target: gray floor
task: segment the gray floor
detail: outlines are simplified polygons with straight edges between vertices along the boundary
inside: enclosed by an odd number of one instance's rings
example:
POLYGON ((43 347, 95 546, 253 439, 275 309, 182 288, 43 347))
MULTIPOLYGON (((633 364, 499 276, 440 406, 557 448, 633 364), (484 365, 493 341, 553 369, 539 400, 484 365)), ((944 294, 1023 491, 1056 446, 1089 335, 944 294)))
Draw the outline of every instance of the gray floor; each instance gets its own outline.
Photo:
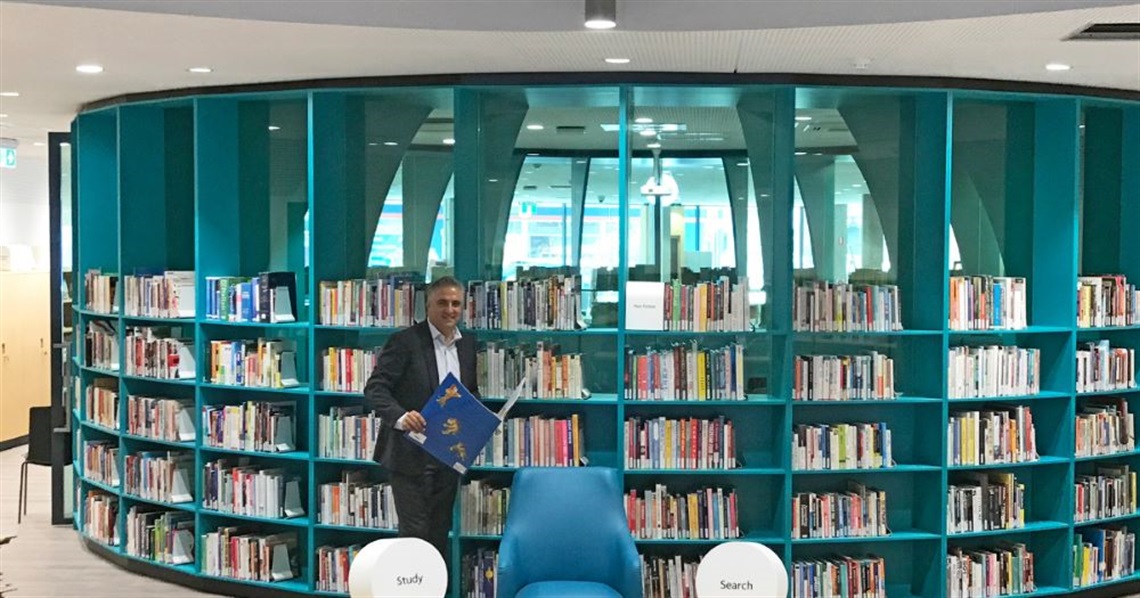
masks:
POLYGON ((23 459, 24 447, 0 452, 0 537, 16 535, 15 539, 0 549, 0 588, 12 588, 11 598, 54 597, 149 597, 178 598, 196 596, 213 596, 125 571, 86 550, 73 529, 66 526, 53 527, 50 523, 50 467, 29 466, 28 512, 18 527, 16 523, 20 465, 23 459))

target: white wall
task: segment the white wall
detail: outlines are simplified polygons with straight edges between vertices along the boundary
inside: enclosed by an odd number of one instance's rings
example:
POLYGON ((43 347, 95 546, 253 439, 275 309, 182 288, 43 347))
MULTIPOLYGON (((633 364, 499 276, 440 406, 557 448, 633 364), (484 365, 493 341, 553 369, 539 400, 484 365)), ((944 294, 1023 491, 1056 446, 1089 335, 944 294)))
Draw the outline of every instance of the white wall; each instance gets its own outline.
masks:
MULTIPOLYGON (((16 169, 0 169, 0 245, 11 246, 24 246, 29 248, 35 264, 20 264, 13 258, 12 269, 48 269, 50 239, 48 197, 48 169, 46 157, 27 157, 20 155, 16 169)), ((12 255, 15 259, 18 254, 28 254, 28 249, 18 248, 12 255)))

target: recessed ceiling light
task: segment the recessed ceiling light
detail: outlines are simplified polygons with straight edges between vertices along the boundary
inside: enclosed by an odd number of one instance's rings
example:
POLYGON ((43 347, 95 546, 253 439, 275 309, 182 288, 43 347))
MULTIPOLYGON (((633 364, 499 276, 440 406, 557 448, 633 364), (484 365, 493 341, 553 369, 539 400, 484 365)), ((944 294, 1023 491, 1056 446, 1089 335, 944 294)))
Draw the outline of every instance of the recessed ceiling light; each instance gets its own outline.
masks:
POLYGON ((398 144, 397 142, 393 141, 385 141, 383 144, 386 146, 397 146, 398 144))
POLYGON ((532 123, 534 124, 529 124, 525 127, 529 130, 536 131, 543 130, 544 126, 542 124, 536 123, 532 123))
POLYGON ((649 143, 647 144, 647 148, 654 149, 661 148, 661 144, 656 142, 652 142, 654 143, 649 143))
POLYGON ((488 182, 491 183, 495 183, 499 182, 499 179, 495 178, 488 179, 488 182))
POLYGON ((269 131, 276 131, 280 130, 280 126, 270 125, 267 127, 269 131))
POLYGON ((20 95, 18 92, 10 91, 3 91, 5 92, 0 92, 0 97, 17 97, 20 95))
POLYGON ((530 157, 536 157, 541 155, 538 153, 530 152, 532 153, 527 153, 526 155, 530 157))
POLYGON ((456 142, 454 138, 446 138, 441 141, 445 145, 454 145, 456 142))
POLYGON ((642 124, 649 124, 653 123, 653 119, 648 117, 639 117, 635 119, 635 123, 642 124))
POLYGON ((84 64, 76 66, 76 71, 85 74, 95 74, 102 73, 104 69, 101 65, 93 64, 84 64))
POLYGON ((202 74, 207 73, 211 73, 213 69, 209 67, 191 67, 186 70, 192 73, 198 73, 202 74))
POLYGON ((587 161, 585 160, 576 160, 576 163, 579 164, 586 164, 587 161))
POLYGON ((612 29, 616 27, 616 22, 612 19, 601 17, 603 18, 593 18, 584 22, 585 27, 589 29, 599 30, 612 29))
POLYGON ((851 185, 854 188, 861 188, 863 185, 859 183, 855 183, 851 185))
POLYGON ((1067 64, 1054 62, 1055 63, 1049 63, 1045 65, 1046 70, 1053 71, 1067 71, 1071 69, 1071 66, 1067 64))
POLYGON ((377 146, 380 145, 376 142, 370 142, 369 141, 368 146, 377 146))
POLYGON ((805 122, 813 120, 811 116, 795 116, 795 121, 801 122, 805 122))
POLYGON ((628 64, 631 60, 628 58, 605 58, 605 62, 611 64, 628 64))
POLYGON ((743 162, 739 162, 735 165, 742 167, 748 166, 750 162, 746 161, 741 161, 743 162))
POLYGON ((807 154, 807 152, 795 152, 795 155, 798 156, 802 156, 807 154))
POLYGON ((8 114, 0 114, 0 118, 7 118, 8 116, 8 114))
POLYGON ((41 147, 47 145, 43 142, 40 142, 38 141, 33 143, 34 146, 41 147))
POLYGON ((640 135, 644 137, 652 137, 656 136, 657 132, 651 129, 644 129, 639 132, 640 135))

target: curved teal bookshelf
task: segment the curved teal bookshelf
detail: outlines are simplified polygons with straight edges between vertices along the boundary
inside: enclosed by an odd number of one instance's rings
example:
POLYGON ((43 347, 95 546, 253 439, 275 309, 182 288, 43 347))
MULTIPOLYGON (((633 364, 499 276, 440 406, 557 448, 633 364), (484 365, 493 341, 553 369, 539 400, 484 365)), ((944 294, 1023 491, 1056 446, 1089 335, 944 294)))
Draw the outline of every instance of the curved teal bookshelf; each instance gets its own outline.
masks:
MULTIPOLYGON (((1036 557, 1038 596, 1138 586, 1138 574, 1078 589, 1071 584, 1073 535, 1092 525, 1136 525, 1140 514, 1074 522, 1074 478, 1105 461, 1140 469, 1140 450, 1089 457, 1075 457, 1073 414, 1096 397, 1119 396, 1140 411, 1140 389, 1076 394, 1072 372, 1078 343, 1101 338, 1140 350, 1140 326, 1077 328, 1075 278, 1093 273, 1121 273, 1140 283, 1140 173, 1123 165, 1140 163, 1140 101, 947 89, 723 88, 714 97, 760 93, 774 126, 753 118, 746 104, 724 104, 743 119, 749 154, 750 178, 771 201, 761 202, 766 304, 747 331, 695 332, 629 329, 621 309, 604 325, 576 330, 462 330, 485 340, 552 341, 584 356, 590 399, 519 400, 512 415, 582 415, 589 462, 618 468, 629 492, 661 483, 684 492, 706 486, 733 488, 739 497, 742 539, 772 546, 786 563, 838 554, 879 554, 886 560, 888 596, 933 596, 945 592, 947 550, 1009 541, 1026 543, 1036 557), (887 98, 903 106, 892 125, 898 149, 891 274, 901 290, 904 330, 884 332, 813 332, 792 330, 793 286, 804 270, 793 240, 794 185, 797 179, 796 110, 848 94, 887 98), (1030 284, 1029 327, 1015 330, 952 331, 948 325, 950 231, 967 208, 955 179, 956 135, 974 105, 1005 108, 1009 114, 1003 218, 1030 225, 999 230, 1001 266, 1030 284), (742 343, 748 384, 745 400, 659 401, 626 399, 624 355, 688 342, 707 348, 742 343), (637 469, 624 467, 625 422, 632 418, 720 417, 733 419, 743 466, 732 469, 637 469), (948 467, 946 427, 951 413, 1005 404, 1031 407, 1041 459, 1025 462, 948 467), (849 479, 888 489, 892 534, 880 537, 792 539, 790 501, 796 492, 839 491, 849 479), (896 398, 884 400, 792 401, 796 354, 884 351, 896 359, 896 398), (878 469, 794 470, 790 448, 796 424, 886 420, 894 434, 896 466, 878 469), (951 399, 947 390, 948 352, 952 346, 1016 344, 1042 350, 1041 392, 1029 395, 951 399), (1027 482, 1026 526, 1015 529, 947 535, 946 496, 951 479, 969 472, 1012 471, 1027 482)), ((494 227, 480 219, 499 207, 487 179, 501 166, 486 155, 518 150, 479 126, 480 109, 496 113, 495 87, 458 86, 445 88, 311 89, 256 91, 117 103, 81 112, 73 123, 76 169, 74 269, 78 280, 91 268, 122 275, 158 269, 196 271, 196 313, 205 314, 204 277, 253 275, 269 269, 297 274, 297 322, 271 323, 106 314, 75 307, 76 402, 70 406, 76 438, 77 530, 94 551, 129 569, 229 595, 345 595, 317 590, 317 548, 365 543, 396 531, 318 523, 320 486, 356 469, 381 482, 385 472, 370 460, 320 457, 317 420, 332 407, 359 403, 360 394, 321 390, 321 354, 331 346, 378 347, 397 328, 321 325, 318 282, 364 277, 367 251, 351 242, 378 216, 365 201, 365 154, 383 149, 365 136, 361 110, 390 94, 451 95, 454 137, 454 172, 455 220, 482 224, 452 229, 455 275, 464 280, 486 280, 494 227), (286 519, 247 516, 149 500, 83 477, 83 440, 119 441, 120 458, 139 449, 192 451, 194 497, 203 496, 201 468, 209 460, 232 456, 298 473, 305 517, 286 519), (130 393, 192 401, 196 415, 205 406, 255 401, 290 402, 296 410, 296 450, 279 453, 208 447, 201 434, 193 443, 158 440, 87 422, 82 392, 96 378, 118 379, 122 423, 130 393), (125 555, 126 510, 136 503, 193 514, 197 537, 220 526, 245 525, 264 532, 298 532, 297 577, 285 582, 253 582, 205 575, 200 545, 195 564, 173 566, 125 555), (92 321, 115 324, 121 348, 128 326, 178 326, 195 340, 196 379, 152 379, 84 365, 84 332, 92 321), (207 371, 209 341, 282 337, 297 341, 297 387, 265 388, 212 384, 207 371), (107 545, 83 535, 83 493, 90 489, 118 496, 121 545, 107 545), (269 120, 290 138, 269 137, 269 120), (292 190, 288 201, 277 201, 278 186, 292 190)), ((651 86, 612 85, 620 141, 606 152, 619 179, 633 181, 630 162, 650 154, 628 134, 638 98, 653 96, 651 86)), ((628 212, 635 201, 626 185, 619 185, 618 287, 623 289, 632 268, 628 212)), ((700 557, 716 540, 638 540, 644 554, 700 557)), ((464 553, 497 544, 499 535, 461 534, 458 507, 449 560, 457 578, 464 553)), ((984 242, 956 229, 967 274, 985 274, 984 242)), ((507 485, 516 467, 475 466, 469 476, 507 485)), ((585 88, 550 86, 542 93, 572 96, 585 88)), ((80 282, 74 305, 89 305, 80 282)), ((380 161, 391 180, 398 164, 380 161)), ((486 398, 494 410, 504 398, 486 398)))

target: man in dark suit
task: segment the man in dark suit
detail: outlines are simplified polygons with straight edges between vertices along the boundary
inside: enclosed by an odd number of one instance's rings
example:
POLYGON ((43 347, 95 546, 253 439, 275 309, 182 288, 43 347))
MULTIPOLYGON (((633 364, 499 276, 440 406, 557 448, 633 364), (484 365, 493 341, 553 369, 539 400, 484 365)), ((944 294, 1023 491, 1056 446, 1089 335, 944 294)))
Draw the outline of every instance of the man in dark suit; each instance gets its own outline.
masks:
POLYGON ((389 473, 389 482, 393 490, 400 537, 416 537, 426 540, 439 550, 445 562, 449 562, 448 534, 452 526, 453 506, 460 476, 405 437, 404 431, 424 432, 425 421, 420 412, 448 372, 454 373, 475 396, 479 396, 476 377, 475 335, 462 335, 457 327, 464 304, 464 288, 454 277, 447 276, 433 281, 426 290, 426 320, 393 334, 384 347, 364 392, 366 406, 376 411, 382 422, 374 457, 389 473))

